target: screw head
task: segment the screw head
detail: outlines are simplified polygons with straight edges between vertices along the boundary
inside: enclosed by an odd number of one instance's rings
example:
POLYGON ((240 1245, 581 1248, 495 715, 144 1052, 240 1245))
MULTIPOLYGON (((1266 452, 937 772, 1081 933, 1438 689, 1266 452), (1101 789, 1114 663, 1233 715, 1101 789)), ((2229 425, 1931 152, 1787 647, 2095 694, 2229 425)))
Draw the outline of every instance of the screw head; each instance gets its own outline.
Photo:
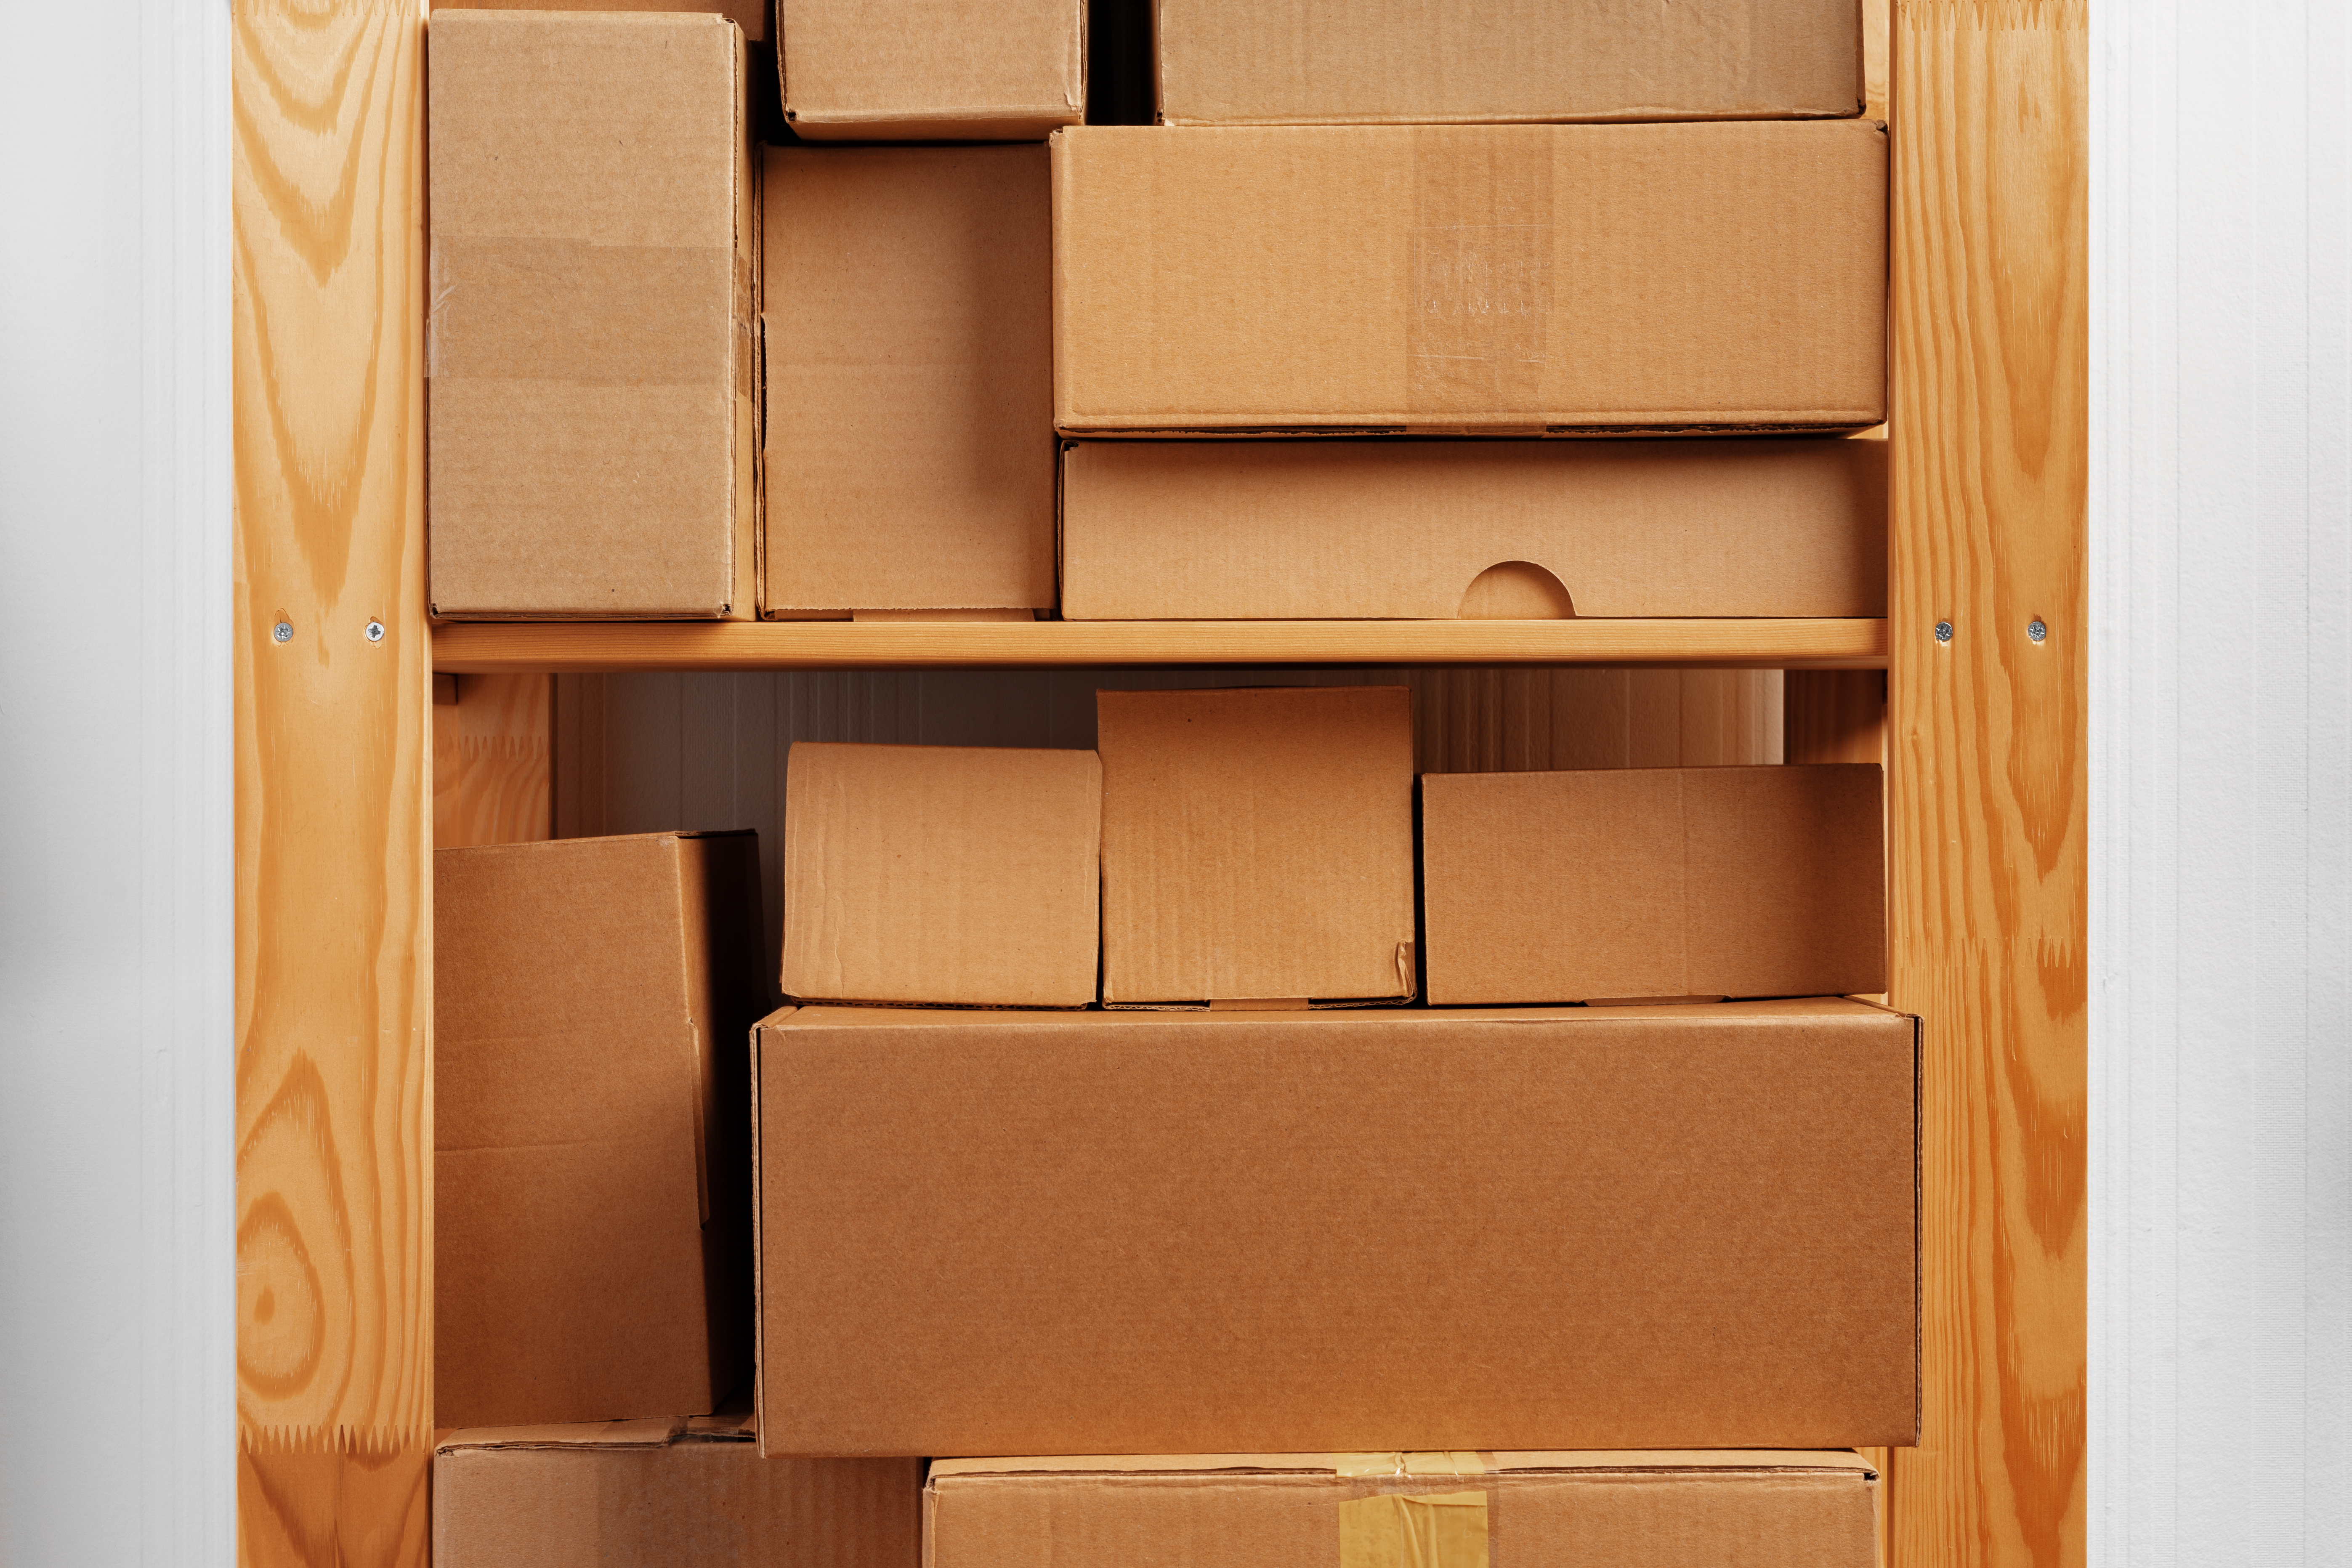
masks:
POLYGON ((2030 621, 2027 629, 2027 634, 2031 641, 2039 644, 2044 641, 2048 633, 2048 628, 2042 620, 2036 618, 2030 621))
POLYGON ((272 634, 274 639, 277 643, 283 644, 290 641, 295 630, 289 622, 281 620, 275 625, 272 634))
POLYGON ((380 643, 385 636, 385 628, 380 621, 371 619, 366 625, 363 634, 371 643, 380 643))
POLYGON ((1934 635, 1938 644, 1948 644, 1954 637, 1954 626, 1949 620, 1939 620, 1934 626, 1934 635))

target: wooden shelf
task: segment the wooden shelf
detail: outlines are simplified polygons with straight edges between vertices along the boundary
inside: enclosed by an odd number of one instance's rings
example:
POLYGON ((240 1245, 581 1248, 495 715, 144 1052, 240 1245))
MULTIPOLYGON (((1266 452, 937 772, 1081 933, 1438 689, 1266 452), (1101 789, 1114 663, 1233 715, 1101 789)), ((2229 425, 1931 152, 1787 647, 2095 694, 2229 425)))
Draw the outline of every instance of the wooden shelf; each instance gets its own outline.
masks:
POLYGON ((856 668, 1174 666, 1584 664, 1817 668, 1881 668, 1887 663, 1886 622, 1877 619, 1568 620, 1555 621, 975 622, 562 623, 446 623, 433 631, 433 668, 447 673, 593 672, 856 668))

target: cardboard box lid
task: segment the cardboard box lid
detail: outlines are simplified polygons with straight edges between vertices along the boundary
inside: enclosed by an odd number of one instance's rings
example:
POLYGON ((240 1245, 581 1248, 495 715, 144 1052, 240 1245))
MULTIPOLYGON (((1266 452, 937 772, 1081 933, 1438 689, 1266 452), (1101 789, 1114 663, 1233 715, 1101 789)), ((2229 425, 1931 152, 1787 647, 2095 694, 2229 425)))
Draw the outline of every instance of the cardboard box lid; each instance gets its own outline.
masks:
POLYGON ((794 742, 787 758, 782 984, 786 995, 814 999, 1004 1006, 1084 1006, 1095 1000, 1097 973, 1101 766, 1092 752, 794 742))
POLYGON ((779 58, 785 115, 799 136, 810 139, 1040 140, 1054 128, 1083 121, 1086 104, 1086 0, 777 0, 782 37, 779 58))
POLYGON ((1537 1003, 1653 996, 1871 994, 1885 989, 1885 884, 1882 769, 1874 763, 1432 775, 1422 779, 1424 921, 1429 994, 1436 1005, 1537 1003))
POLYGON ((770 1453, 1087 1454, 1322 1452, 1404 1442, 1456 1447, 1811 1446, 1912 1441, 1917 1422, 1916 1023, 1864 1003, 1820 999, 1696 1006, 1300 1013, 963 1013, 811 1007, 761 1029, 761 1441, 770 1453))
POLYGON ((1041 608, 1054 605, 1055 446, 1052 431, 1050 168, 1042 146, 974 148, 768 149, 763 189, 767 416, 765 605, 770 611, 1041 608))
POLYGON ((1520 435, 1617 429, 1852 428, 1881 423, 1885 404, 1886 141, 1876 123, 1847 121, 1625 125, 1163 129, 1080 126, 1055 134, 1055 423, 1066 433, 1461 432, 1520 435))
POLYGON ((713 616, 751 613, 753 373, 748 353, 756 285, 741 33, 716 15, 454 10, 432 20, 430 300, 426 326, 433 609, 443 616, 713 616))
POLYGON ((459 10, 511 10, 644 13, 663 11, 719 14, 737 25, 752 42, 767 39, 768 0, 433 0, 432 12, 435 16, 459 10))
POLYGON ((1730 616, 1884 616, 1886 606, 1885 441, 1748 438, 1557 442, 1084 441, 1065 450, 1062 490, 1063 615, 1069 619, 1730 616))
POLYGON ((1330 8, 1309 0, 1157 0, 1155 5, 1159 113, 1167 124, 1471 122, 1855 116, 1864 98, 1860 9, 1852 0, 1714 0, 1701 6, 1519 0, 1458 8, 1394 0, 1355 0, 1339 26, 1330 8))
POLYGON ((1097 692, 1097 741, 1103 769, 1103 997, 1108 1005, 1195 1004, 1213 1000, 1402 1000, 1415 991, 1412 840, 1412 730, 1410 689, 1399 687, 1097 692))
POLYGON ((1757 1472, 1818 1471, 1874 1477, 1879 1472, 1872 1462, 1850 1450, 1723 1449, 1716 1450, 1573 1450, 1448 1453, 1265 1454, 1048 1457, 935 1459, 929 1468, 929 1485, 966 1479, 1047 1475, 1091 1478, 1126 1476, 1221 1474, 1340 1478, 1469 1476, 1521 1473, 1652 1473, 1663 1471, 1757 1472))

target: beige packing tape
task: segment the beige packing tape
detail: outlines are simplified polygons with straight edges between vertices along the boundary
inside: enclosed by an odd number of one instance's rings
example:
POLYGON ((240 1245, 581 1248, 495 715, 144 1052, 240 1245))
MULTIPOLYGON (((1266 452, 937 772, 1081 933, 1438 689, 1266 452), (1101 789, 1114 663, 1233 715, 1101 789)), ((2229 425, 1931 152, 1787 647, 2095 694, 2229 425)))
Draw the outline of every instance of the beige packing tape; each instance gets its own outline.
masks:
POLYGON ((1423 127, 1414 129, 1414 221, 1410 237, 1407 350, 1409 432, 1541 435, 1544 429, 1543 388, 1553 300, 1554 216, 1551 128, 1543 126, 1423 127))
MULTIPOLYGON (((1419 1494, 1388 1494, 1343 1501, 1339 1506, 1339 1568, 1489 1568, 1489 1526, 1487 1495, 1482 1489, 1419 1494)), ((1337 1456, 1336 1468, 1340 1477, 1475 1477, 1486 1472, 1481 1456, 1474 1452, 1431 1452, 1337 1456)))
POLYGON ((458 238, 436 235, 429 257, 430 296, 425 331, 426 375, 434 379, 534 380, 604 386, 727 386, 749 394, 750 353, 739 336, 752 299, 734 251, 714 247, 611 247, 568 239, 458 238))

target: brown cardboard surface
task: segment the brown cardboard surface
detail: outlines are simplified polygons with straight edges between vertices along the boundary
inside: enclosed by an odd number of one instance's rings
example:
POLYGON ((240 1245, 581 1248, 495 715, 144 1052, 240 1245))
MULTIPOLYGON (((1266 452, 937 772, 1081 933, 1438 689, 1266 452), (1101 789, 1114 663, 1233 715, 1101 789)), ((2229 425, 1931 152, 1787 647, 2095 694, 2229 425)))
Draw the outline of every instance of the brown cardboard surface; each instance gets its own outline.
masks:
POLYGON ((1054 601, 1055 445, 1051 428, 1050 190, 1045 150, 1032 147, 768 150, 764 182, 767 397, 764 607, 774 614, 854 610, 1051 608, 1054 601))
POLYGON ((461 10, 436 16, 429 35, 430 294, 427 326, 430 597, 435 614, 454 617, 751 617, 754 613, 756 369, 750 356, 757 253, 741 31, 717 15, 461 10))
POLYGON ((448 1427, 574 1422, 712 1410, 749 1371, 751 1345, 746 1033, 764 1007, 756 838, 745 834, 656 835, 437 850, 435 862, 436 1419, 448 1427))
POLYGON ((794 742, 787 757, 782 988, 788 996, 816 1000, 1003 1006, 1085 1006, 1095 1000, 1097 976, 1101 766, 1093 752, 794 742))
POLYGON ((1086 100, 1086 0, 778 0, 782 42, 778 56, 785 112, 794 131, 803 139, 1039 141, 1054 129, 1085 120, 1086 100))
POLYGON ((767 37, 768 0, 433 0, 432 11, 436 15, 459 10, 547 10, 596 12, 667 12, 718 13, 735 23, 751 41, 764 41, 767 37))
POLYGON ((1471 122, 1739 119, 1857 115, 1864 99, 1860 7, 1851 0, 1716 0, 1702 5, 1622 5, 1622 0, 1507 0, 1473 8, 1432 5, 1411 0, 1353 0, 1342 8, 1322 0, 1155 0, 1159 114, 1167 124, 1471 122))
POLYGON ((1103 771, 1103 1000, 1108 1005, 1194 1005, 1213 1001, 1403 1000, 1414 991, 1412 839, 1412 721, 1408 689, 1363 687, 1097 693, 1097 741, 1103 771))
POLYGON ((601 1427, 488 1428, 450 1433, 436 1447, 433 1481, 433 1561, 442 1568, 654 1568, 677 1563, 757 1563, 768 1568, 915 1568, 920 1559, 919 1460, 771 1460, 761 1458, 749 1424, 737 1419, 629 1422, 625 1435, 601 1427))
POLYGON ((1494 1012, 990 1013, 803 1007, 760 1029, 761 1431, 768 1452, 850 1454, 1320 1453, 1394 1447, 1476 1449, 1909 1444, 1916 1428, 1915 1025, 1898 1014, 1840 1001, 1494 1012))
POLYGON ((1614 430, 1862 427, 1881 422, 1885 405, 1886 141, 1875 122, 1843 121, 1625 125, 1067 129, 1054 136, 1055 423, 1069 435, 1381 431, 1528 435, 1614 430))
POLYGON ((1885 989, 1885 890, 1882 769, 1874 763, 1434 775, 1421 780, 1427 982, 1433 1005, 1508 1005, 1658 996, 1859 994, 1885 989))
POLYGON ((1452 618, 1480 608, 1473 585, 1522 576, 1551 597, 1499 606, 1521 616, 1883 616, 1885 613, 1885 442, 1745 437, 1676 441, 1317 442, 1078 442, 1063 453, 1062 610, 1066 619, 1452 618))
MULTIPOLYGON (((1066 1461, 1070 1470, 935 1468, 924 1494, 928 1568, 1114 1568, 1161 1560, 1242 1568, 1483 1568, 1491 1563, 1605 1563, 1630 1568, 1721 1568, 1725 1564, 1805 1564, 1809 1568, 1874 1568, 1877 1477, 1852 1455, 1739 1452, 1566 1455, 1459 1456, 1461 1467, 1375 1476, 1297 1468, 1293 1456, 1230 1456, 1232 1468, 1204 1475, 1182 1460, 1066 1461), (1447 1531, 1435 1516, 1445 1505, 1469 1512, 1471 1530, 1447 1531)), ((1356 1456, 1404 1460, 1444 1456, 1356 1456)))

